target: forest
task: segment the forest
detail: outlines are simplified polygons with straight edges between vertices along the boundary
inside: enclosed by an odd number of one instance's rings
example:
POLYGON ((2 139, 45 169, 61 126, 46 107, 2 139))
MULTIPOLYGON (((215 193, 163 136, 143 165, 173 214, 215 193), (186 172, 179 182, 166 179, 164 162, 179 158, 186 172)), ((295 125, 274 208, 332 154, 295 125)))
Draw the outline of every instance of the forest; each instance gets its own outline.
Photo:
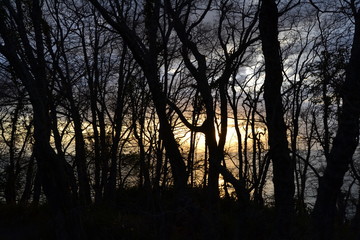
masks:
POLYGON ((223 239, 246 240, 327 240, 360 239, 360 152, 358 148, 360 107, 360 0, 39 0, 0 0, 0 239, 48 239, 67 240, 104 239, 219 240, 223 239))

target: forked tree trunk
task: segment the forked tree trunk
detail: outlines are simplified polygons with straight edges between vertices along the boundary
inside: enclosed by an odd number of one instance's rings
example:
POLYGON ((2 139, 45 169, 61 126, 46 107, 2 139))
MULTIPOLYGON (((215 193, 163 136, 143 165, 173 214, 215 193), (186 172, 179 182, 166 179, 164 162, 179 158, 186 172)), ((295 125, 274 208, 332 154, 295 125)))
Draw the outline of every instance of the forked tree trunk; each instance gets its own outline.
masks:
POLYGON ((346 72, 346 76, 343 88, 342 95, 343 102, 342 111, 339 120, 337 133, 333 142, 333 146, 330 152, 325 171, 323 176, 320 180, 317 198, 313 212, 315 239, 331 239, 333 236, 333 228, 336 211, 336 202, 339 195, 345 174, 348 170, 353 155, 358 144, 359 132, 360 102, 360 69, 358 65, 360 61, 360 12, 358 11, 355 17, 355 30, 350 61, 346 72))

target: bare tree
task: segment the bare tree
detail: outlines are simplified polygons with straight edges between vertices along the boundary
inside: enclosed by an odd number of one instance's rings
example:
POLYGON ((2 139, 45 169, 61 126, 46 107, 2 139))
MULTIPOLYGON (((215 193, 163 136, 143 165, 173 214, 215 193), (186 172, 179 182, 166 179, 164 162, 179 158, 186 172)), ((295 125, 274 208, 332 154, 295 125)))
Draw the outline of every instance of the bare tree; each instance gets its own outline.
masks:
MULTIPOLYGON (((170 162, 174 179, 174 186, 179 194, 178 197, 182 198, 186 195, 185 191, 187 183, 187 175, 184 161, 177 146, 172 129, 167 117, 166 102, 166 97, 158 77, 158 54, 159 48, 157 40, 158 32, 158 23, 160 11, 160 3, 157 1, 149 1, 143 6, 135 6, 135 15, 137 15, 138 11, 137 7, 143 7, 144 11, 144 27, 147 37, 146 42, 142 42, 141 37, 137 35, 136 31, 128 24, 125 9, 130 8, 132 6, 121 5, 114 3, 113 7, 119 11, 115 14, 120 16, 116 18, 112 18, 112 13, 107 10, 106 7, 95 0, 91 0, 95 7, 97 8, 104 18, 115 30, 123 39, 131 51, 137 62, 141 67, 147 80, 160 124, 160 135, 164 142, 166 152, 170 162), (125 12, 118 12, 123 10, 125 12)), ((136 26, 137 22, 133 22, 134 26, 136 26)), ((113 4, 109 2, 110 6, 113 4)))
POLYGON ((280 46, 278 38, 278 9, 275 1, 262 1, 259 22, 260 36, 262 43, 262 48, 265 60, 265 72, 264 95, 266 110, 266 118, 268 130, 268 139, 270 148, 269 155, 273 164, 273 178, 275 194, 275 203, 277 219, 275 229, 273 236, 274 239, 287 239, 291 238, 291 230, 294 213, 294 200, 293 200, 295 188, 294 183, 294 163, 290 157, 289 153, 286 129, 284 118, 284 111, 282 103, 281 88, 283 80, 282 71, 282 62, 280 54, 280 46))
POLYGON ((34 0, 30 2, 17 1, 13 3, 9 1, 4 1, 0 6, 1 15, 0 20, 2 26, 0 33, 3 42, 0 47, 0 51, 7 59, 28 92, 33 109, 34 129, 34 151, 41 177, 42 185, 53 214, 54 220, 57 225, 57 229, 56 233, 58 239, 79 239, 83 238, 83 233, 78 213, 74 210, 75 204, 72 200, 69 184, 64 161, 56 154, 50 144, 51 122, 49 111, 49 95, 47 69, 45 58, 45 51, 43 25, 41 5, 39 1, 34 0), (34 35, 28 34, 30 29, 34 35), (11 33, 15 31, 17 35, 11 33))
POLYGON ((315 234, 315 239, 331 239, 333 236, 333 227, 336 210, 336 202, 340 193, 340 189, 343 183, 344 175, 349 170, 349 165, 352 161, 352 157, 358 144, 360 107, 359 88, 360 70, 357 65, 359 61, 360 55, 360 12, 358 7, 353 0, 349 6, 352 11, 355 22, 355 29, 350 60, 346 72, 345 80, 342 91, 342 97, 343 103, 341 112, 339 118, 338 128, 329 156, 324 174, 320 180, 317 199, 313 212, 315 234))

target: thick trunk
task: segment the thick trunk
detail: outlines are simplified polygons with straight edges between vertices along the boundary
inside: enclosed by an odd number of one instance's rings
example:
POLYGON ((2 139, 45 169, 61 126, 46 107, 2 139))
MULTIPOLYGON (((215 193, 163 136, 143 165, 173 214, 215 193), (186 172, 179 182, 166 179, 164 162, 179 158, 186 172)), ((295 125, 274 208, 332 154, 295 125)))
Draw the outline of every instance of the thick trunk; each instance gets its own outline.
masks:
POLYGON ((221 163, 221 159, 219 150, 217 145, 215 133, 215 127, 212 125, 205 133, 206 139, 209 149, 209 156, 208 183, 209 202, 211 206, 216 204, 219 197, 219 166, 221 163))
POLYGON ((28 204, 29 201, 31 196, 31 189, 33 185, 33 179, 34 165, 35 159, 34 154, 32 154, 29 161, 27 168, 25 180, 25 185, 23 193, 20 200, 20 203, 25 205, 28 204))
POLYGON ((163 145, 161 140, 158 140, 156 144, 156 162, 155 177, 153 181, 153 185, 154 191, 158 196, 160 193, 160 188, 161 172, 163 165, 163 145))
POLYGON ((358 191, 358 199, 356 208, 356 212, 354 218, 352 220, 351 224, 351 228, 355 234, 356 238, 356 239, 360 239, 360 188, 358 191))
POLYGON ((135 118, 133 119, 134 123, 134 128, 133 132, 135 137, 138 142, 139 150, 139 160, 140 164, 139 179, 139 186, 140 188, 144 188, 146 190, 150 190, 151 187, 150 182, 149 168, 146 162, 146 154, 144 142, 143 137, 143 131, 145 127, 144 122, 144 116, 141 116, 139 121, 140 123, 140 133, 138 133, 138 131, 135 118))
POLYGON ((77 108, 71 96, 69 96, 71 104, 72 117, 74 122, 75 138, 75 151, 76 149, 75 161, 77 169, 79 186, 79 197, 81 204, 86 205, 91 204, 91 197, 89 180, 87 172, 86 160, 85 143, 82 131, 81 122, 81 118, 77 108))
POLYGON ((112 144, 113 144, 110 151, 110 166, 109 177, 104 190, 104 198, 107 202, 111 203, 115 203, 116 197, 116 182, 117 176, 118 156, 119 138, 115 137, 115 138, 112 144))
POLYGON ((40 198, 41 192, 41 176, 39 170, 37 170, 34 181, 34 187, 33 192, 32 205, 34 206, 38 206, 40 198))
POLYGON ((160 1, 150 1, 144 6, 150 10, 146 15, 146 27, 148 32, 149 44, 149 50, 146 55, 144 61, 146 64, 142 66, 145 73, 155 107, 157 115, 159 119, 160 127, 159 132, 165 146, 167 156, 168 156, 174 180, 174 186, 177 191, 178 195, 177 197, 179 202, 186 201, 188 197, 186 193, 187 181, 187 176, 185 163, 178 146, 167 115, 166 107, 167 97, 160 83, 158 73, 158 58, 157 54, 158 50, 157 39, 159 14, 160 6, 160 1))
MULTIPOLYGON (((4 192, 7 205, 8 204, 16 204, 16 182, 15 167, 13 162, 11 162, 9 166, 7 166, 6 171, 6 182, 4 192)), ((12 159, 11 159, 11 161, 15 161, 12 159)))
POLYGON ((343 89, 343 105, 341 114, 339 118, 338 130, 331 149, 324 174, 320 181, 316 203, 313 212, 315 236, 316 239, 331 239, 336 210, 336 202, 340 192, 340 189, 343 183, 344 176, 347 171, 355 150, 358 144, 359 132, 360 102, 360 69, 358 66, 360 59, 360 13, 357 13, 355 21, 355 33, 352 48, 350 61, 346 73, 346 77, 343 89))
POLYGON ((66 173, 70 183, 72 197, 75 203, 78 201, 78 187, 74 172, 72 166, 68 163, 67 163, 65 159, 65 155, 62 149, 62 142, 59 130, 58 129, 58 119, 56 113, 56 108, 57 107, 52 104, 50 113, 51 117, 52 125, 52 133, 54 140, 55 148, 57 153, 57 157, 62 161, 65 163, 66 173))
POLYGON ((179 192, 183 192, 186 188, 187 184, 187 177, 185 164, 180 152, 172 130, 172 128, 168 120, 166 112, 166 101, 163 100, 167 98, 162 91, 161 93, 161 88, 157 81, 157 73, 147 73, 148 81, 152 95, 152 99, 154 103, 159 120, 160 124, 160 130, 159 128, 160 137, 163 141, 166 150, 166 154, 169 159, 174 179, 174 186, 179 192))
POLYGON ((72 213, 75 206, 73 200, 70 190, 70 184, 66 172, 66 164, 60 156, 59 158, 49 144, 50 130, 50 119, 48 113, 46 101, 39 96, 46 96, 46 94, 41 94, 37 96, 31 96, 31 98, 34 110, 34 137, 35 141, 34 148, 34 152, 38 166, 38 170, 41 174, 41 178, 42 186, 53 215, 56 226, 56 234, 58 239, 82 239, 83 233, 81 229, 81 225, 78 213, 72 213))
POLYGON ((291 234, 291 226, 294 213, 294 202, 293 198, 295 189, 294 182, 294 164, 291 159, 289 154, 287 137, 286 132, 286 127, 283 116, 283 108, 281 94, 281 87, 283 79, 282 74, 282 66, 280 54, 280 45, 278 39, 278 14, 276 4, 274 0, 262 1, 260 16, 259 20, 260 36, 262 43, 262 48, 265 60, 265 71, 264 96, 266 111, 266 116, 268 131, 268 138, 270 149, 269 154, 273 164, 273 178, 275 197, 275 203, 277 218, 275 229, 273 236, 274 239, 289 239, 291 234))

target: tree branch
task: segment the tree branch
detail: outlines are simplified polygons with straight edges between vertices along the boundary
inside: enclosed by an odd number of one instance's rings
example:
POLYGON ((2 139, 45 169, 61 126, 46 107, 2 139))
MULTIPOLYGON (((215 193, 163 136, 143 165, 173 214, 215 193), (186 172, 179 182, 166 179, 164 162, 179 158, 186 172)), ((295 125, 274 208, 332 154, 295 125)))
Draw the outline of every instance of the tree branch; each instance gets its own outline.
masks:
POLYGON ((188 121, 185 117, 181 111, 176 105, 176 104, 171 101, 168 99, 167 98, 167 103, 177 114, 181 120, 185 125, 187 127, 192 131, 199 132, 204 132, 204 129, 206 125, 206 119, 201 126, 195 126, 188 121))

